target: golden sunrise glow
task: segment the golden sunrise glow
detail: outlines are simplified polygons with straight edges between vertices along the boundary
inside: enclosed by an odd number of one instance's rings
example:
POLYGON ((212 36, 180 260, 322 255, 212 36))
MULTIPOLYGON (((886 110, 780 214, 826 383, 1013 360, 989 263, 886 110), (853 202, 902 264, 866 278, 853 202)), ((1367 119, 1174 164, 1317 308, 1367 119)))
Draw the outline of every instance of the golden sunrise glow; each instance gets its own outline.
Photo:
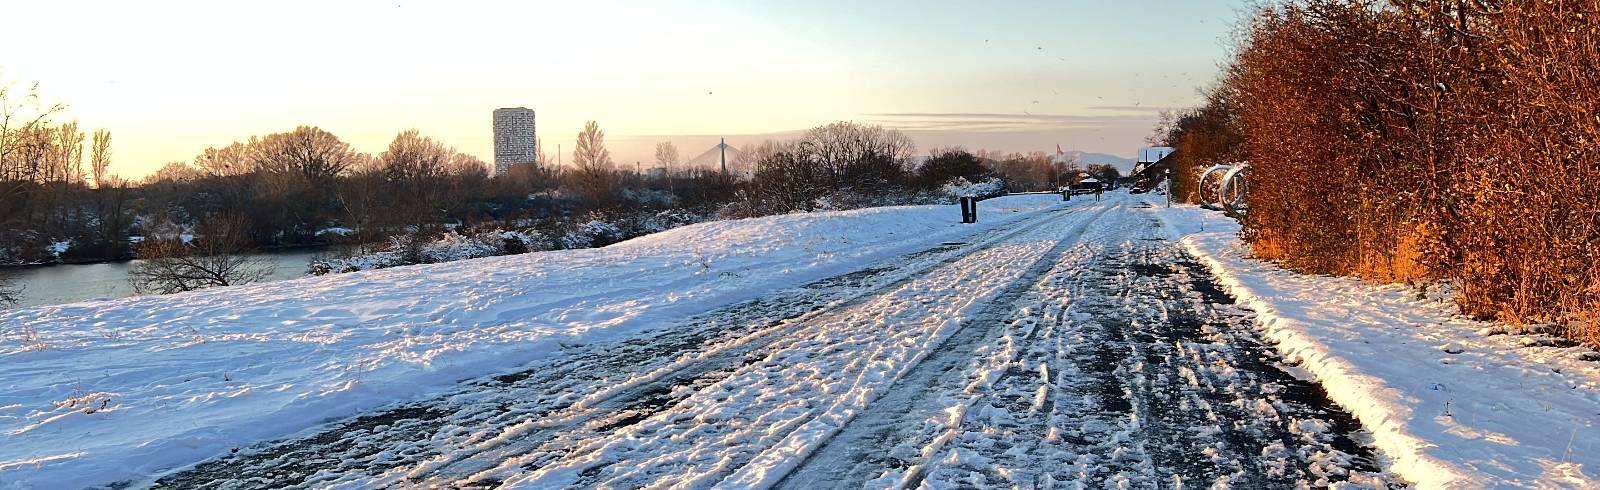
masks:
POLYGON ((1138 7, 1110 7, 1099 2, 1055 2, 994 5, 899 3, 793 5, 782 2, 162 2, 67 2, 29 2, 6 7, 13 19, 42 19, 9 24, 0 80, 40 83, 45 97, 71 105, 66 116, 115 134, 113 173, 140 176, 168 161, 187 161, 204 148, 303 125, 320 126, 367 152, 378 152, 397 132, 412 127, 472 154, 488 157, 490 112, 496 107, 525 106, 537 110, 539 133, 552 155, 558 145, 567 150, 584 121, 596 120, 608 131, 620 162, 648 159, 649 146, 662 139, 680 140, 687 151, 710 145, 721 135, 738 144, 837 120, 854 120, 906 127, 922 146, 953 144, 1021 151, 1064 147, 1131 155, 1160 108, 1193 104, 1193 87, 1212 77, 1228 9, 1168 2, 1157 20, 1138 7), (1074 124, 1035 120, 1004 128, 970 124, 963 114, 1075 116, 1074 124))

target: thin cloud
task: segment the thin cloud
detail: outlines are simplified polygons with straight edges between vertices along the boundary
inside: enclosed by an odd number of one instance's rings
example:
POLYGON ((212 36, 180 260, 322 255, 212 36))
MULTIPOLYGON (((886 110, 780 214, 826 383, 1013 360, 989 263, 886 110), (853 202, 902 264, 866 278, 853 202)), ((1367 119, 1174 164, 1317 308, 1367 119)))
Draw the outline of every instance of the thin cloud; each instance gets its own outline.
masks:
POLYGON ((1019 131, 1049 129, 1086 129, 1150 125, 1155 118, 1148 114, 1099 115, 983 113, 873 113, 864 115, 872 122, 910 130, 1008 131, 1019 131))
POLYGON ((796 137, 804 133, 803 129, 781 131, 749 133, 745 132, 682 134, 646 134, 618 135, 613 138, 620 140, 645 140, 658 141, 682 139, 726 138, 751 139, 784 139, 796 137))
POLYGON ((1171 110, 1173 108, 1167 107, 1145 106, 1093 106, 1087 108, 1090 110, 1106 111, 1129 112, 1152 113, 1159 113, 1163 111, 1171 110))
POLYGON ((1107 116, 1070 115, 1064 114, 1001 113, 871 113, 863 115, 870 118, 918 118, 941 119, 970 119, 993 120, 1023 120, 1046 121, 1069 121, 1102 119, 1107 116))

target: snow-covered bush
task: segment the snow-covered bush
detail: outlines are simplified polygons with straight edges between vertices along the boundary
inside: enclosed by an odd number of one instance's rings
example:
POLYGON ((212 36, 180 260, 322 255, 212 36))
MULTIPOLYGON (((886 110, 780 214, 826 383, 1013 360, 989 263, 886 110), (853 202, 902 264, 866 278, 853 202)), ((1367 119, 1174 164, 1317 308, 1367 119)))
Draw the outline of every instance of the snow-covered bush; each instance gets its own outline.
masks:
POLYGON ((350 272, 424 263, 435 263, 508 254, 507 242, 518 243, 511 249, 522 248, 517 253, 528 252, 528 243, 535 242, 524 234, 499 230, 464 235, 449 230, 437 238, 427 239, 411 233, 390 237, 389 242, 376 250, 360 249, 345 256, 314 259, 308 266, 308 274, 317 275, 340 272, 350 272))
POLYGON ((844 189, 813 199, 810 211, 837 211, 875 207, 915 204, 919 202, 914 195, 908 193, 862 192, 850 189, 844 189))
POLYGON ((644 217, 633 222, 632 230, 625 230, 630 236, 640 236, 655 233, 690 224, 706 221, 706 217, 695 213, 679 210, 664 210, 644 217))
POLYGON ((663 207, 671 207, 677 203, 677 197, 670 191, 658 189, 645 189, 625 188, 622 192, 622 196, 626 199, 630 201, 648 206, 663 207))
POLYGON ((941 186, 940 193, 949 201, 953 201, 962 196, 971 196, 983 199, 1000 196, 1006 194, 1006 187, 1003 181, 997 178, 992 178, 977 183, 973 183, 962 177, 957 177, 941 186))
POLYGON ((421 250, 423 262, 428 263, 445 262, 473 258, 499 255, 503 253, 503 240, 498 233, 493 232, 468 235, 459 234, 454 231, 448 231, 439 238, 423 245, 421 250))
POLYGON ((574 225, 562 225, 560 220, 524 221, 526 228, 517 230, 498 228, 470 232, 460 227, 431 238, 415 231, 391 237, 386 243, 362 247, 341 255, 314 259, 308 266, 308 273, 314 275, 370 270, 414 264, 444 262, 483 257, 552 250, 592 248, 707 220, 704 215, 684 210, 639 211, 614 218, 597 213, 584 216, 574 225))
POLYGON ((624 238, 622 230, 615 225, 597 219, 593 219, 578 226, 564 235, 560 238, 561 249, 574 249, 589 248, 608 245, 620 241, 624 238))
POLYGON ((315 233, 315 236, 320 237, 344 237, 352 235, 356 233, 355 230, 340 226, 332 226, 320 230, 315 233))
POLYGON ((812 211, 822 212, 839 210, 840 208, 836 203, 836 196, 828 195, 813 198, 812 205, 812 211))
POLYGON ((578 249, 591 248, 594 246, 592 238, 580 233, 570 232, 561 237, 558 241, 561 249, 578 249))

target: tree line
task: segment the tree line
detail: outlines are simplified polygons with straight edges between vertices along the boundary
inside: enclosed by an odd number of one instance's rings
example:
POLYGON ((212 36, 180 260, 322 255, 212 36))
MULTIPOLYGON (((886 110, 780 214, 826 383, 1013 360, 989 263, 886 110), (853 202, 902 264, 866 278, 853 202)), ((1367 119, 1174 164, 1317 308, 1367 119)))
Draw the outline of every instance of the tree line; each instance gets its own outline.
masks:
MULTIPOLYGON (((992 181, 1012 191, 1052 190, 1090 173, 1107 180, 1117 177, 1112 165, 1080 166, 1077 162, 1041 152, 1022 154, 940 148, 920 156, 910 138, 897 130, 845 121, 812 128, 794 140, 772 140, 740 148, 727 172, 682 166, 677 148, 667 141, 657 145, 656 164, 665 171, 644 173, 618 168, 605 145, 605 132, 591 120, 578 135, 569 166, 552 165, 541 144, 539 161, 513 166, 501 175, 490 175, 488 164, 415 130, 400 131, 381 153, 360 153, 331 132, 309 125, 203 149, 190 161, 169 162, 136 183, 109 174, 111 134, 100 129, 87 136, 76 122, 57 122, 66 108, 41 103, 36 87, 0 93, 0 211, 0 263, 30 263, 145 258, 134 273, 139 291, 161 293, 254 281, 266 275, 244 252, 255 249, 334 244, 381 244, 403 234, 412 245, 430 236, 472 229, 574 228, 643 213, 683 211, 702 218, 672 220, 679 224, 695 220, 895 204, 941 202, 946 184, 992 181)), ((652 224, 648 230, 609 232, 602 238, 551 242, 544 247, 597 246, 660 227, 652 224)), ((541 248, 525 243, 500 249, 506 254, 541 248)), ((15 292, 0 286, 0 303, 15 292)))
POLYGON ((1392 282, 1449 280, 1457 287, 1456 301, 1468 315, 1514 322, 1553 324, 1571 338, 1600 346, 1600 164, 1600 81, 1591 72, 1600 60, 1600 4, 1590 1, 1513 2, 1498 0, 1299 0, 1268 3, 1255 11, 1242 26, 1235 57, 1207 92, 1204 106, 1170 117, 1154 139, 1178 148, 1191 194, 1194 171, 1209 163, 1249 160, 1252 184, 1244 236, 1258 255, 1309 272, 1345 274, 1392 282))
POLYGON ((47 252, 60 241, 73 241, 77 252, 89 255, 114 255, 128 225, 130 184, 108 172, 111 159, 111 134, 103 129, 86 134, 77 121, 56 122, 65 109, 65 105, 45 103, 36 85, 24 86, 0 83, 0 263, 15 257, 36 257, 47 252))

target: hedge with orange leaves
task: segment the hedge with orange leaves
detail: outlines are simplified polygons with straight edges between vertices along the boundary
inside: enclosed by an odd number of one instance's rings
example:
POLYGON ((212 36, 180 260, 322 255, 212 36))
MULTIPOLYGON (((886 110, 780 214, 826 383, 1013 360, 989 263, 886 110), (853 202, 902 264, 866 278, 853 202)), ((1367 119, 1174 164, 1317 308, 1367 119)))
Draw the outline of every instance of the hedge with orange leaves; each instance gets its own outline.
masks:
MULTIPOLYGON (((1600 195, 1600 3, 1589 1, 1510 2, 1471 0, 1366 1, 1304 0, 1262 8, 1246 23, 1237 55, 1209 97, 1207 107, 1228 129, 1207 144, 1233 138, 1226 151, 1209 150, 1211 156, 1251 160, 1253 184, 1245 236, 1259 255, 1307 272, 1343 274, 1390 282, 1449 279, 1458 286, 1460 307, 1471 315, 1520 323, 1555 323, 1572 338, 1600 346, 1600 195)), ((1171 138, 1181 153, 1187 150, 1183 138, 1171 138)))

